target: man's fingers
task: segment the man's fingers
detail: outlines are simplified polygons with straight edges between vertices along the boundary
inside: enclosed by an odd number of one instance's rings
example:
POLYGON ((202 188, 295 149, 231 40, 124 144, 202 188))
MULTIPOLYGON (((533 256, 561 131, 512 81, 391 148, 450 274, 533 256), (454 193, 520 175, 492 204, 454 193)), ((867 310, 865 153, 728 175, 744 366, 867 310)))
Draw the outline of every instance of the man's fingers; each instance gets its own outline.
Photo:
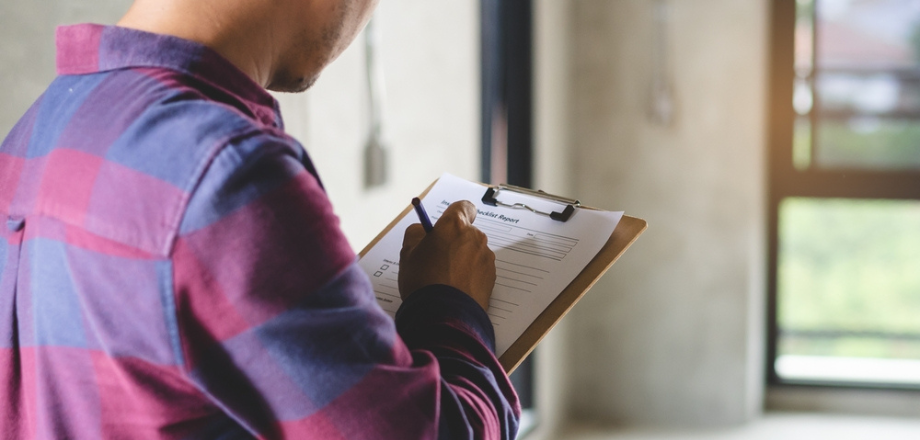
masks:
POLYGON ((425 237, 426 233, 423 226, 417 223, 409 226, 406 230, 404 236, 403 247, 404 249, 408 248, 410 249, 415 247, 425 237))
POLYGON ((475 207, 471 202, 464 200, 451 203, 445 210, 442 216, 438 219, 438 223, 443 220, 450 221, 460 221, 461 224, 472 224, 477 216, 477 212, 475 207))

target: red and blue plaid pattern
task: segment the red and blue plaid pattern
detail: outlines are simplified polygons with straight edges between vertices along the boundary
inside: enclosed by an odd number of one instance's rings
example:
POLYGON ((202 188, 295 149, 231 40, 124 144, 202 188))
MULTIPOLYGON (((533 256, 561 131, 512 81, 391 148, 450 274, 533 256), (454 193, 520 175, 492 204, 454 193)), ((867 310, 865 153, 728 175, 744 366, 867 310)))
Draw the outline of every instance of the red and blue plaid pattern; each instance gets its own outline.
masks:
POLYGON ((275 99, 221 57, 195 42, 115 27, 80 25, 58 29, 58 77, 15 127, 0 147, 0 213, 7 221, 0 238, 0 438, 327 438, 332 439, 513 438, 519 413, 516 395, 493 353, 494 338, 488 317, 467 295, 445 286, 429 286, 406 300, 394 324, 377 305, 368 282, 338 226, 338 220, 305 151, 283 131, 275 99))

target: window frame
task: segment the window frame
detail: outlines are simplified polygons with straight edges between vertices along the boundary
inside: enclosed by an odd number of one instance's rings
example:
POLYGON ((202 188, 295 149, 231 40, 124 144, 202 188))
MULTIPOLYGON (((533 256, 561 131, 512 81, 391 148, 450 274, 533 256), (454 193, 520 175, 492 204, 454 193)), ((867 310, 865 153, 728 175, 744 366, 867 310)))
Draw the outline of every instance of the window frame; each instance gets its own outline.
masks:
MULTIPOLYGON (((480 0, 481 28, 481 178, 483 182, 504 183, 526 187, 533 187, 533 0, 480 0)), ((536 405, 535 355, 533 351, 518 367, 510 377, 519 397, 523 414, 517 438, 524 438, 540 423, 536 405)))
MULTIPOLYGON (((770 5, 770 40, 769 59, 767 156, 768 166, 768 203, 767 334, 766 375, 768 386, 789 386, 892 389, 913 389, 910 385, 824 381, 806 381, 782 379, 776 372, 775 363, 778 352, 779 329, 778 316, 778 280, 779 208, 784 198, 797 197, 865 199, 920 200, 920 170, 877 170, 842 168, 824 169, 816 167, 814 159, 806 169, 796 169, 793 160, 793 144, 794 126, 797 115, 793 107, 793 89, 796 77, 794 61, 797 0, 771 0, 770 5)), ((814 127, 814 109, 810 115, 814 127)), ((814 98, 814 108, 821 104, 814 98)), ((814 152, 814 137, 812 137, 812 155, 814 152)))

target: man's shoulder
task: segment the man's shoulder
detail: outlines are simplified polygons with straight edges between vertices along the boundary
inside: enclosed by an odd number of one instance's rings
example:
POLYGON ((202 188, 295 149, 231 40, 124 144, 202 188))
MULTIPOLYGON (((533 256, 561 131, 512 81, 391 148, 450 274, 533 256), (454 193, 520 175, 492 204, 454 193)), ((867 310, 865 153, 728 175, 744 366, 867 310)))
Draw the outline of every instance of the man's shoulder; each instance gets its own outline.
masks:
POLYGON ((15 207, 23 213, 52 217, 100 236, 158 255, 168 254, 188 204, 215 158, 241 139, 265 139, 271 143, 289 146, 295 152, 297 143, 279 130, 265 125, 224 95, 181 81, 174 72, 126 69, 89 75, 62 76, 56 79, 26 118, 29 122, 18 129, 22 135, 8 140, 0 152, 16 158, 22 169, 15 207))
MULTIPOLYGON (((238 102, 220 100, 202 93, 201 89, 180 85, 163 92, 160 97, 146 107, 136 120, 107 151, 106 160, 115 163, 137 177, 134 181, 144 188, 160 188, 145 193, 146 204, 164 214, 159 216, 161 234, 152 243, 159 252, 167 255, 185 215, 190 201, 209 189, 200 185, 207 175, 217 172, 233 172, 223 168, 216 170, 213 162, 231 150, 233 155, 240 155, 238 145, 244 141, 248 144, 269 144, 289 150, 294 155, 299 153, 296 142, 277 128, 263 124, 245 111, 238 102)), ((126 194, 113 198, 126 201, 126 194)), ((137 223, 136 219, 126 224, 137 223)))
MULTIPOLYGON (((162 253, 167 253, 185 215, 189 201, 208 189, 202 189, 200 184, 207 174, 213 174, 214 162, 229 150, 236 150, 235 145, 245 139, 285 145, 291 143, 290 139, 270 128, 262 127, 234 109, 219 102, 192 99, 176 101, 153 106, 147 112, 148 122, 141 121, 136 128, 125 132, 118 143, 113 144, 107 155, 107 160, 116 163, 135 178, 131 179, 144 194, 146 205, 161 212, 159 226, 150 224, 151 230, 162 229, 156 240, 155 247, 162 253)), ((112 199, 127 200, 128 193, 112 199)), ((137 223, 136 219, 126 224, 137 223)))
POLYGON ((191 191, 203 168, 221 150, 238 138, 249 136, 280 136, 272 128, 263 126, 231 105, 196 95, 194 90, 178 89, 165 94, 154 102, 146 104, 141 113, 107 149, 106 159, 126 166, 139 172, 163 181, 185 192, 191 191))

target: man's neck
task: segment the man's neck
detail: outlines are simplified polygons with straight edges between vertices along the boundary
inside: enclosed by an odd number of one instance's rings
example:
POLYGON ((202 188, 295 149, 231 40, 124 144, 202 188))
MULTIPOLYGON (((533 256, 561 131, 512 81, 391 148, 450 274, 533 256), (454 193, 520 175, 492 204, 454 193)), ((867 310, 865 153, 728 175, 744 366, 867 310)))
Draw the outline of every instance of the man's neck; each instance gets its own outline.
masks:
POLYGON ((218 0, 234 3, 236 7, 214 7, 209 0, 184 1, 178 0, 137 0, 117 25, 149 32, 173 36, 197 42, 211 48, 224 57, 257 83, 265 87, 271 82, 273 59, 279 55, 265 48, 280 48, 279 32, 261 24, 273 22, 267 15, 271 10, 255 1, 218 0))

